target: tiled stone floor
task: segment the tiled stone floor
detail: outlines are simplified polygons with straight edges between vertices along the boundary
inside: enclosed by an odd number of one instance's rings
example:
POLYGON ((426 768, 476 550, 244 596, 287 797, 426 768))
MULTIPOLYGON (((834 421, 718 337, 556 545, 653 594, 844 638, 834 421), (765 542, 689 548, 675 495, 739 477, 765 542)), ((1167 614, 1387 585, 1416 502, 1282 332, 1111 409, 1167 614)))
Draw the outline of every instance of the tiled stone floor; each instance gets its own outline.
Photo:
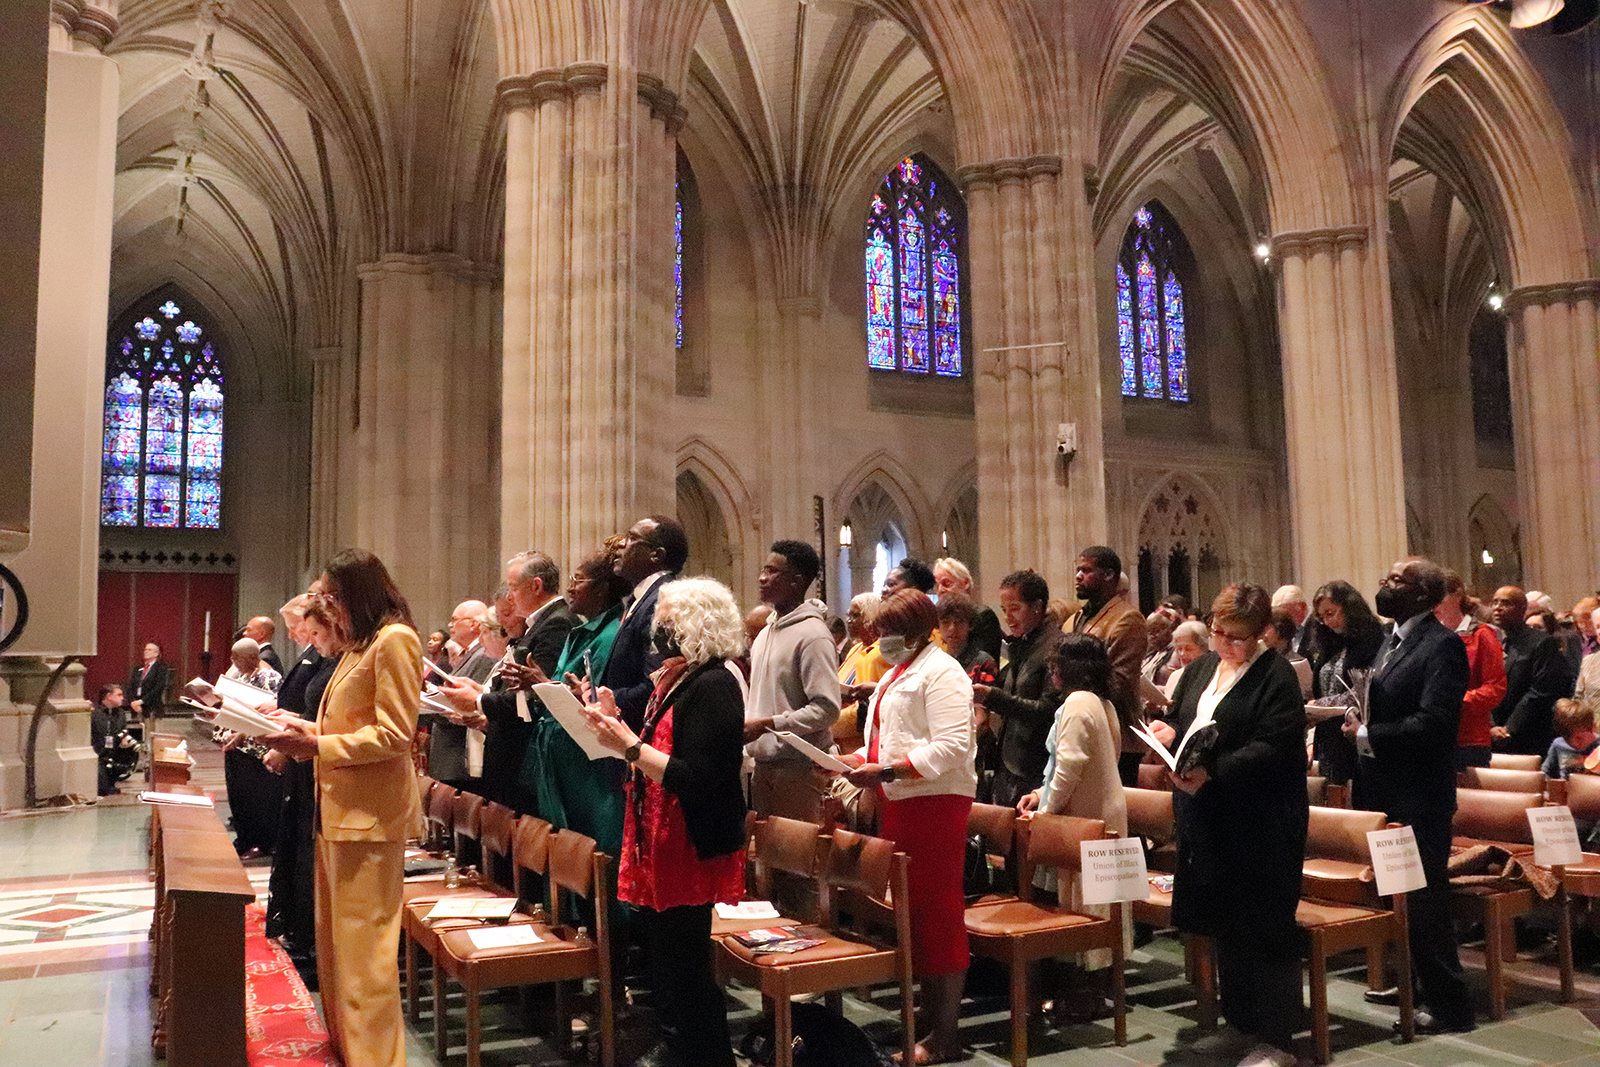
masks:
MULTIPOLYGON (((143 930, 128 926, 139 905, 145 866, 147 811, 129 796, 91 807, 0 817, 0 1048, 0 1067, 156 1067, 149 1047, 148 956, 143 930), (109 904, 113 912, 46 943, 29 945, 29 931, 7 927, 5 915, 15 908, 71 898, 109 904), (100 922, 106 925, 92 936, 83 932, 100 922)), ((1527 1067, 1533 1065, 1600 1067, 1600 977, 1592 966, 1580 978, 1579 999, 1572 1005, 1556 1005, 1555 972, 1548 959, 1522 960, 1509 968, 1514 978, 1509 1018, 1462 1036, 1425 1038, 1403 1046, 1387 1032, 1393 1012, 1363 1002, 1364 965, 1354 956, 1329 977, 1336 1064, 1340 1067, 1527 1067)), ((1043 1067, 1126 1067, 1137 1064, 1165 1067, 1227 1067, 1227 1062, 1189 1052, 1180 1034, 1193 1024, 1193 998, 1181 974, 1181 954, 1172 939, 1159 937, 1130 960, 1128 1045, 1116 1048, 1109 1024, 1056 1030, 1036 1023, 1030 1034, 1031 1063, 1043 1067)), ((991 1067, 1008 1063, 1008 1025, 1002 981, 976 971, 963 1016, 963 1039, 976 1051, 971 1063, 991 1067)), ((550 1044, 517 1023, 515 1001, 507 998, 485 1008, 485 1067, 563 1063, 550 1044)), ((869 1005, 846 997, 847 1012, 885 1046, 892 1044, 899 1012, 886 992, 869 1005)), ((408 1067, 439 1066, 426 1013, 408 1040, 408 1067)), ((196 780, 221 795, 220 756, 198 736, 190 748, 201 762, 196 780)), ((735 989, 730 1004, 736 1038, 756 1022, 760 1005, 748 992, 735 989)), ((464 1063, 459 990, 452 1000, 452 1067, 464 1063)), ((1480 954, 1469 948, 1462 953, 1479 1004, 1486 1004, 1480 954)))

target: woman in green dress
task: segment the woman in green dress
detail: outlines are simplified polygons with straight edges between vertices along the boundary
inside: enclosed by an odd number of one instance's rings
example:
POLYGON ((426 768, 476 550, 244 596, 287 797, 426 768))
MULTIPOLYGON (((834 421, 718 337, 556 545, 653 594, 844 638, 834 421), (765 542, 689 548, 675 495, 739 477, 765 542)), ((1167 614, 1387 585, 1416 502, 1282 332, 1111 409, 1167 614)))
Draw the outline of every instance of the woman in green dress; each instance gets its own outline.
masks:
MULTIPOLYGON (((591 761, 555 718, 536 701, 529 702, 536 717, 521 774, 522 784, 537 795, 539 815, 558 829, 571 829, 593 838, 607 855, 620 856, 624 805, 622 761, 610 759, 591 761)), ((569 608, 586 621, 571 630, 558 661, 554 680, 584 679, 589 671, 595 679, 603 678, 622 615, 622 600, 630 585, 613 573, 614 551, 607 548, 580 563, 569 579, 564 595, 569 608)))

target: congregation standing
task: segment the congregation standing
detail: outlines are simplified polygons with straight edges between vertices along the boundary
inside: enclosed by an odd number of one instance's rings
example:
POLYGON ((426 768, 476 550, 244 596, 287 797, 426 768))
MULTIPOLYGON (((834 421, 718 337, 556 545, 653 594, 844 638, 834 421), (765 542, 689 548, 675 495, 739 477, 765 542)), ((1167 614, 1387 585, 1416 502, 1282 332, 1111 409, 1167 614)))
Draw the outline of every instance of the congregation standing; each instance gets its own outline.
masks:
MULTIPOLYGON (((1179 757, 1170 775, 1179 838, 1172 911, 1177 928, 1215 940, 1226 1029, 1201 1050, 1242 1054, 1246 1067, 1288 1064, 1301 1009, 1295 915, 1308 814, 1304 777, 1312 759, 1331 783, 1353 785, 1355 803, 1414 827, 1428 885, 1412 897, 1410 937, 1424 1033, 1474 1027, 1448 909, 1448 857, 1457 772, 1501 752, 1546 756, 1552 776, 1600 771, 1593 707, 1600 698, 1599 602, 1590 597, 1563 620, 1540 595, 1504 586, 1486 604, 1472 599, 1458 576, 1420 558, 1399 561, 1369 599, 1348 581, 1328 580, 1309 599, 1298 586, 1229 585, 1199 614, 1171 596, 1146 617, 1132 601, 1118 552, 1088 545, 1074 562, 1075 608, 1052 599, 1047 580, 1027 568, 1003 576, 989 608, 961 560, 899 560, 878 591, 854 596, 842 621, 810 595, 823 567, 816 549, 801 540, 775 541, 756 578, 762 604, 742 613, 725 586, 680 575, 690 546, 676 519, 654 514, 598 546, 566 578, 550 555, 533 549, 508 559, 499 590, 461 601, 424 656, 403 601, 376 577, 361 627, 330 596, 336 567, 283 610, 291 635, 306 648, 285 679, 263 662, 261 643, 244 635, 233 650, 234 674, 273 692, 297 719, 252 766, 286 777, 282 817, 267 831, 234 824, 277 853, 270 918, 298 958, 315 954, 339 1034, 372 1048, 390 1045, 389 999, 366 964, 321 962, 353 900, 329 883, 354 855, 310 801, 317 787, 301 763, 337 781, 340 753, 368 751, 330 737, 328 686, 380 645, 405 694, 350 731, 381 734, 380 759, 414 755, 432 777, 592 838, 618 860, 624 937, 642 948, 661 1023, 661 1046, 641 1063, 731 1063, 724 1006, 706 960, 680 946, 709 942, 711 906, 743 894, 745 812, 821 822, 830 802, 910 856, 918 1063, 964 1059, 958 1023, 969 954, 963 920, 967 814, 975 802, 1098 819, 1119 836, 1128 832, 1124 793, 1157 758, 1142 738, 1146 728, 1179 757), (532 690, 550 680, 571 686, 612 759, 590 760, 532 690), (839 753, 849 771, 825 774, 788 737, 839 753), (1257 872, 1245 888, 1232 876, 1243 864, 1257 872), (434 694, 421 723, 414 697, 434 694)), ((1088 1021, 1108 1013, 1108 955, 1088 952, 1051 972, 1057 1018, 1088 1021)), ((1086 911, 1079 886, 1063 879, 1061 903, 1086 911)), ((378 822, 410 817, 397 800, 378 822)))

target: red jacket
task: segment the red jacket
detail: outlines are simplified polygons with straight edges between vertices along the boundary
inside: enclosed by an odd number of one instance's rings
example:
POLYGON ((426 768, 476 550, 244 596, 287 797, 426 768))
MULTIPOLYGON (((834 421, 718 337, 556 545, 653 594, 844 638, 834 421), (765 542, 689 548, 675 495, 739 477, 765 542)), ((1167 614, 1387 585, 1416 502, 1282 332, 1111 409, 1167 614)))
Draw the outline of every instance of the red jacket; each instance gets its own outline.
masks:
POLYGON ((1469 662, 1469 682, 1462 706, 1457 744, 1461 747, 1488 747, 1490 743, 1491 713, 1502 702, 1507 690, 1507 678, 1502 647, 1491 626, 1479 624, 1469 632, 1460 635, 1465 643, 1469 662))

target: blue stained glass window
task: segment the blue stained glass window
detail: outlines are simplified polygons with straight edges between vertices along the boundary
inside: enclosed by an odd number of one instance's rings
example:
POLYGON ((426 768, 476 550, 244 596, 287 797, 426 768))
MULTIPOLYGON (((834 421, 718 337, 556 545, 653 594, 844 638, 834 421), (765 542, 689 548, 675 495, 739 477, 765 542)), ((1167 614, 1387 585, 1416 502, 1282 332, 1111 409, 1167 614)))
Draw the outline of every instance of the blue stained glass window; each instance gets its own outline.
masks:
POLYGON ((675 266, 674 270, 676 301, 675 308, 675 346, 681 349, 684 343, 683 322, 683 300, 684 296, 683 279, 683 206, 680 187, 675 198, 675 266))
POLYGON ((1186 401, 1188 397, 1187 358, 1182 287, 1174 274, 1169 271, 1166 275, 1163 288, 1166 337, 1167 389, 1169 400, 1186 401))
POLYGON ((1121 365, 1121 392, 1125 397, 1185 403, 1191 399, 1183 272, 1192 269, 1193 256, 1177 223, 1159 202, 1153 200, 1136 210, 1127 229, 1116 267, 1118 346, 1121 365))
POLYGON ((962 272, 961 259, 965 237, 964 205, 932 160, 919 156, 904 158, 884 179, 869 206, 865 229, 866 330, 868 367, 875 370, 894 370, 957 377, 963 374, 962 272))
POLYGON ((1119 263, 1116 267, 1118 294, 1118 342, 1121 361, 1121 391, 1124 396, 1138 396, 1138 387, 1133 340, 1134 326, 1131 281, 1125 268, 1119 263))
MULTIPOLYGON (((164 331, 151 314, 137 320, 130 314, 113 336, 108 362, 104 417, 101 517, 103 525, 212 529, 220 528, 224 393, 222 369, 212 342, 198 345, 205 329, 192 320, 184 320, 158 347, 153 343, 164 331)), ((153 310, 170 321, 182 312, 170 298, 153 310)))

